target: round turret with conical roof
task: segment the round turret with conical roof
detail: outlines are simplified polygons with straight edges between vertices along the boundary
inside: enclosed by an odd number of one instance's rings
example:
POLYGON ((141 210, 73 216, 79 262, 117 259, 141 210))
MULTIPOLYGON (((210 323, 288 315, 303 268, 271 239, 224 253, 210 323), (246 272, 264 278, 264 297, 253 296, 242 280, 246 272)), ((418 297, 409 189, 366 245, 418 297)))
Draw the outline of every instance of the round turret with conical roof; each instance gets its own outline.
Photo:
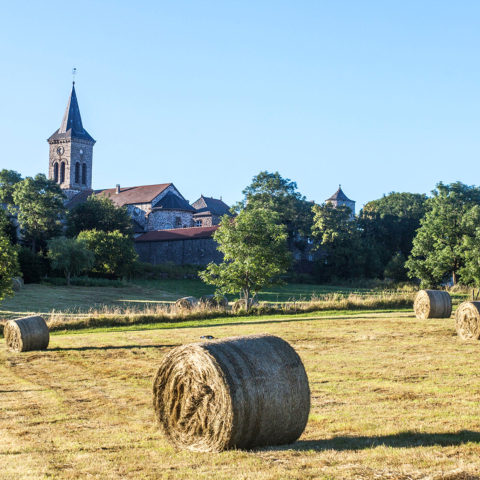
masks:
POLYGON ((352 210, 352 219, 355 214, 355 201, 349 199, 342 190, 340 184, 339 187, 335 193, 329 198, 324 202, 327 203, 331 202, 333 206, 336 207, 340 205, 344 205, 348 207, 352 210))

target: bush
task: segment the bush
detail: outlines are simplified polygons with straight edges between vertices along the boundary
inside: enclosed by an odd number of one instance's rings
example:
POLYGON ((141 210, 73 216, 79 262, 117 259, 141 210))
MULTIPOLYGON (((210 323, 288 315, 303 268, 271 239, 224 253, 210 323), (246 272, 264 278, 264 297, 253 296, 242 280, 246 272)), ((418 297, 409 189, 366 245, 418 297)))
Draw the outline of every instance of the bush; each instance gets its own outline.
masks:
POLYGON ((50 271, 50 262, 41 252, 37 254, 32 252, 29 248, 23 247, 18 248, 18 260, 22 274, 25 283, 39 283, 42 278, 48 275, 50 271))

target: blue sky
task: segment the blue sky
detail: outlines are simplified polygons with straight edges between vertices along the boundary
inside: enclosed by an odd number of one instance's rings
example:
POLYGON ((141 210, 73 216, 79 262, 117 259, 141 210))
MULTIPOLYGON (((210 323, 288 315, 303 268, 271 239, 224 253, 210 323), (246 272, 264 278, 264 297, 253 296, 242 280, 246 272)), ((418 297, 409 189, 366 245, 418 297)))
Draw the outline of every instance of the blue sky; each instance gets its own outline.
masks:
POLYGON ((340 183, 346 194, 357 202, 358 207, 391 191, 430 192, 440 180, 449 183, 457 180, 476 185, 480 145, 480 64, 478 60, 480 1, 447 1, 347 1, 181 0, 159 1, 0 1, 0 145, 0 168, 16 169, 26 176, 48 171, 48 145, 46 140, 60 125, 71 87, 71 69, 77 67, 76 88, 84 126, 97 141, 94 151, 93 188, 173 182, 188 200, 194 201, 201 195, 221 197, 230 205, 241 198, 241 191, 260 170, 277 171, 297 182, 300 192, 318 203, 332 195, 340 183))

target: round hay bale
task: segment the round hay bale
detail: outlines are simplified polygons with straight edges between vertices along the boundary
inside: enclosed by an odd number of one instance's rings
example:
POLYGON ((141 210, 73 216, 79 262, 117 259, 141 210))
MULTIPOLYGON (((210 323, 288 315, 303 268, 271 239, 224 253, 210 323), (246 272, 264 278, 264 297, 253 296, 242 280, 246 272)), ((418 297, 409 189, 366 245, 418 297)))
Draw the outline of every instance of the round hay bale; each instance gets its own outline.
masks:
POLYGON ((225 296, 215 297, 215 295, 205 295, 200 298, 200 303, 206 307, 211 308, 215 308, 219 307, 226 308, 228 307, 228 300, 225 296))
POLYGON ((449 292, 432 290, 420 290, 416 296, 414 304, 414 310, 415 314, 418 319, 439 318, 450 318, 452 311, 452 301, 449 292))
POLYGON ((47 349, 49 342, 49 330, 43 318, 39 316, 32 316, 8 321, 4 328, 4 335, 7 348, 12 351, 18 352, 22 352, 39 350, 43 350, 47 349))
POLYGON ((303 432, 307 423, 310 407, 310 392, 308 379, 300 357, 290 345, 279 337, 268 335, 249 335, 186 345, 174 349, 165 357, 156 374, 153 386, 153 402, 160 428, 170 443, 177 448, 201 452, 217 452, 232 448, 247 449, 256 447, 289 444, 295 442, 303 432))
POLYGON ((22 287, 22 285, 20 281, 16 278, 13 278, 12 281, 13 292, 17 292, 21 291, 22 287))
POLYGON ((196 306, 198 302, 196 298, 191 296, 187 297, 186 297, 179 299, 175 302, 175 306, 180 309, 190 310, 196 306))
POLYGON ((480 302, 478 301, 471 302, 470 300, 462 303, 457 309, 455 317, 455 324, 458 335, 463 340, 478 340, 480 337, 480 302))
MULTIPOLYGON (((236 301, 235 301, 233 305, 232 306, 232 310, 233 312, 237 312, 242 309, 245 309, 245 301, 244 299, 240 299, 236 301)), ((253 305, 257 305, 259 304, 258 299, 254 297, 254 298, 249 299, 248 304, 249 302, 249 308, 253 306, 253 305)))
POLYGON ((23 289, 24 285, 24 279, 21 277, 15 277, 20 283, 23 289))

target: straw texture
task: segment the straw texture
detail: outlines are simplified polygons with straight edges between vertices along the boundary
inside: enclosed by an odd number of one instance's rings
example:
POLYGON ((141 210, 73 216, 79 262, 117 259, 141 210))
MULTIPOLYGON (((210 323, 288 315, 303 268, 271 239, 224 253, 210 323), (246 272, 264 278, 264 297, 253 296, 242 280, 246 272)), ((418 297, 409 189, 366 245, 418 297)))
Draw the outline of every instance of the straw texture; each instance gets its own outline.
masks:
POLYGON ((197 305, 198 301, 195 297, 189 296, 190 297, 186 297, 179 299, 175 302, 175 306, 179 309, 189 310, 193 308, 197 305))
POLYGON ((220 307, 227 308, 228 306, 228 300, 225 296, 215 297, 215 295, 205 295, 200 298, 200 303, 209 308, 213 308, 220 307))
POLYGON ((171 444, 177 448, 193 451, 216 452, 232 448, 247 449, 263 446, 289 444, 297 440, 305 429, 310 409, 310 390, 307 376, 300 358, 293 348, 281 338, 270 335, 252 335, 181 346, 173 350, 165 357, 156 374, 153 387, 153 401, 156 414, 161 429, 171 444))
POLYGON ((452 302, 449 293, 444 291, 428 290, 420 290, 416 296, 414 304, 414 308, 415 314, 418 319, 439 318, 450 318, 452 311, 452 302))
MULTIPOLYGON (((232 306, 232 310, 233 312, 237 312, 242 309, 245 309, 245 299, 240 299, 236 301, 235 301, 233 305, 232 306)), ((248 302, 249 306, 249 308, 260 303, 258 301, 256 298, 249 298, 248 302)))
POLYGON ((5 326, 4 335, 7 348, 11 351, 22 352, 47 349, 49 342, 49 330, 43 318, 39 316, 34 316, 8 321, 5 326))
POLYGON ((478 340, 480 337, 480 301, 471 302, 469 301, 461 304, 456 311, 455 322, 457 332, 460 338, 464 340, 478 340))

